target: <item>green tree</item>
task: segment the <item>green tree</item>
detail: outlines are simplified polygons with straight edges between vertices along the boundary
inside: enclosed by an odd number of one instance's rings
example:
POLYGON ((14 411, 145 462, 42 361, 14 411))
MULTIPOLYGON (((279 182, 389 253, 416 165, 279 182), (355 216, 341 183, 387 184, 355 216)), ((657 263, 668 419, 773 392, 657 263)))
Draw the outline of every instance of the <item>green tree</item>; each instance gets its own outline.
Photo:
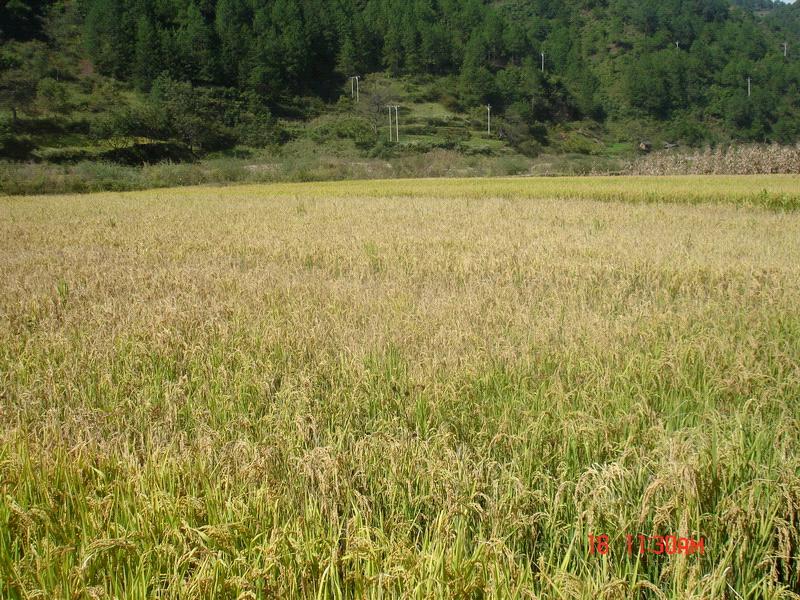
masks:
POLYGON ((183 23, 178 32, 176 40, 181 62, 183 77, 196 82, 214 82, 217 71, 215 56, 215 42, 212 28, 206 22, 197 4, 193 0, 187 7, 183 23))
POLYGON ((245 0, 219 0, 216 5, 215 22, 216 33, 219 40, 220 68, 227 84, 234 85, 239 79, 240 67, 244 61, 249 51, 249 45, 253 37, 251 27, 253 16, 250 4, 245 0))
POLYGON ((170 136, 186 144, 192 152, 215 150, 231 146, 235 140, 226 121, 226 102, 222 101, 206 90, 194 87, 186 82, 178 82, 164 76, 160 76, 154 81, 150 95, 150 100, 163 117, 164 125, 170 136))
POLYGON ((396 28, 391 23, 384 39, 383 54, 383 62, 392 76, 397 76, 402 72, 403 58, 403 48, 399 33, 396 28))
POLYGON ((474 106, 495 100, 497 90, 494 77, 485 64, 485 47, 481 34, 476 32, 470 39, 467 45, 459 81, 460 95, 462 102, 467 106, 474 106))
POLYGON ((150 20, 142 14, 137 22, 135 50, 134 54, 133 79, 139 89, 147 90, 163 68, 161 64, 161 56, 158 33, 150 20))
POLYGON ((525 32, 522 26, 518 22, 513 22, 503 31, 503 43, 509 55, 512 62, 519 63, 525 55, 531 51, 529 43, 525 32))
POLYGON ((43 33, 44 15, 50 3, 44 0, 8 0, 0 4, 0 42, 10 39, 25 40, 41 37, 43 33))
POLYGON ((412 14, 407 14, 405 19, 402 20, 401 40, 404 57, 404 68, 407 73, 414 75, 420 74, 422 70, 419 48, 419 34, 412 14))
POLYGON ((499 58, 503 55, 505 50, 504 43, 504 32, 505 24, 499 15, 494 11, 490 11, 485 20, 483 29, 484 45, 489 60, 495 60, 499 58))
POLYGON ((349 76, 356 74, 359 70, 358 60, 354 44, 350 35, 346 35, 342 44, 337 62, 337 69, 342 75, 349 76))
POLYGON ((307 61, 310 53, 305 34, 303 14, 296 0, 276 0, 272 10, 272 20, 280 54, 278 64, 287 83, 295 90, 302 89, 308 65, 307 61))
POLYGON ((132 36, 132 29, 129 17, 121 0, 90 0, 84 28, 85 32, 84 39, 88 51, 91 58, 100 71, 120 79, 127 79, 130 74, 129 67, 131 63, 131 50, 134 46, 132 36))
POLYGON ((45 111, 58 113, 65 112, 68 108, 67 94, 65 86, 49 76, 39 80, 36 86, 36 103, 45 111))
POLYGON ((0 73, 0 105, 12 113, 12 120, 15 125, 18 123, 18 112, 25 112, 31 108, 36 97, 37 89, 37 81, 35 77, 21 69, 12 69, 0 73))
POLYGON ((422 23, 420 30, 420 52, 421 60, 424 70, 430 73, 439 74, 445 73, 451 66, 451 59, 452 53, 451 40, 445 27, 438 23, 422 23))

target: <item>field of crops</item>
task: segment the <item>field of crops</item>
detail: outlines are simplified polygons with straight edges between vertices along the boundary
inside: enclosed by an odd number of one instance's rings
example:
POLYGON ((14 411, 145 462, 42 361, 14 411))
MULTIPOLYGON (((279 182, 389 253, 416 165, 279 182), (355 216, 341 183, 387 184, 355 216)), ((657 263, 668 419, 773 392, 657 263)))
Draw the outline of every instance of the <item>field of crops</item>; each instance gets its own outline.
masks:
POLYGON ((337 182, 0 199, 0 598, 753 598, 796 598, 800 590, 800 210, 800 177, 738 177, 531 179, 337 182), (691 552, 647 552, 658 544, 648 538, 672 535, 704 541, 691 552), (645 553, 627 551, 627 537, 648 536, 645 553), (596 544, 588 536, 608 536, 608 554, 596 544))

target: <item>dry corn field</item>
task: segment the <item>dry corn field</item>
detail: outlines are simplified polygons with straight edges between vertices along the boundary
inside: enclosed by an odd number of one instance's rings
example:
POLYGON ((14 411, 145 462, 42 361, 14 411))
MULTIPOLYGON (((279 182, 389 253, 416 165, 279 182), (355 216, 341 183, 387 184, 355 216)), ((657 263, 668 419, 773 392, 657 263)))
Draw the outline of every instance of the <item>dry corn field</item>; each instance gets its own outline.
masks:
POLYGON ((732 147, 689 151, 675 151, 658 152, 641 157, 630 165, 628 170, 639 175, 716 174, 800 174, 800 146, 760 145, 753 145, 737 145, 732 147))
POLYGON ((600 179, 380 181, 160 190, 120 194, 0 198, 0 598, 386 598, 681 598, 797 598, 800 593, 800 210, 800 176, 600 179), (704 552, 659 555, 625 551, 627 535, 703 537, 704 552), (609 535, 609 554, 592 554, 588 535, 609 535))

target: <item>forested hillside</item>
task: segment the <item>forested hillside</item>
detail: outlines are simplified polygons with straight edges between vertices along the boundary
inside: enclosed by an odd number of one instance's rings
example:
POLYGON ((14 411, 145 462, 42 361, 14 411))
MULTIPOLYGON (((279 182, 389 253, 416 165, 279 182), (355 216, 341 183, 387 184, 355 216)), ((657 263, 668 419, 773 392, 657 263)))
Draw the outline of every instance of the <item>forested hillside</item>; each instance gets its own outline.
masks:
MULTIPOLYGON (((366 101, 373 103, 372 121, 364 108, 337 135, 353 138, 364 152, 380 143, 375 121, 385 99, 440 104, 448 114, 478 119, 480 106, 490 104, 499 126, 493 134, 528 156, 553 143, 553 130, 577 121, 594 130, 600 143, 630 142, 655 131, 666 141, 688 145, 741 140, 792 143, 800 137, 800 4, 787 5, 761 0, 456 0, 82 0, 55 2, 9 0, 0 7, 0 100, 5 110, 3 155, 25 157, 42 141, 42 130, 52 139, 106 140, 112 156, 136 141, 173 141, 193 155, 225 148, 279 146, 297 135, 297 126, 351 101, 349 77, 360 74, 366 101), (409 98, 391 87, 392 80, 416 84, 417 95, 409 98), (385 82, 381 92, 369 81, 385 82)), ((164 156, 179 159, 182 151, 172 148, 164 156)))

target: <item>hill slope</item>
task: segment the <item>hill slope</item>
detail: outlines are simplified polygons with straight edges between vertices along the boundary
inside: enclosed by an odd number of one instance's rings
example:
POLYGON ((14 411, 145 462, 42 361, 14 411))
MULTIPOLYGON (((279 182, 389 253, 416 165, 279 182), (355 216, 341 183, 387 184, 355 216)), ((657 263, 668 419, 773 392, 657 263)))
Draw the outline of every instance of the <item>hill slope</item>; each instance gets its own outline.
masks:
POLYGON ((0 155, 10 158, 67 161, 100 158, 121 162, 179 160, 236 147, 280 147, 295 139, 351 140, 359 154, 381 154, 388 123, 387 103, 402 104, 404 151, 444 147, 470 152, 539 154, 542 150, 600 154, 624 152, 643 139, 690 145, 737 140, 795 142, 800 136, 800 5, 775 5, 768 0, 730 3, 726 0, 507 0, 487 4, 479 1, 313 0, 143 0, 133 3, 116 0, 81 0, 69 2, 6 3, 0 11, 0 103, 7 111, 0 130, 0 155), (352 101, 350 75, 361 75, 361 103, 352 101), (491 105, 495 127, 484 135, 487 105, 491 105), (309 125, 315 118, 338 123, 332 130, 309 125))

